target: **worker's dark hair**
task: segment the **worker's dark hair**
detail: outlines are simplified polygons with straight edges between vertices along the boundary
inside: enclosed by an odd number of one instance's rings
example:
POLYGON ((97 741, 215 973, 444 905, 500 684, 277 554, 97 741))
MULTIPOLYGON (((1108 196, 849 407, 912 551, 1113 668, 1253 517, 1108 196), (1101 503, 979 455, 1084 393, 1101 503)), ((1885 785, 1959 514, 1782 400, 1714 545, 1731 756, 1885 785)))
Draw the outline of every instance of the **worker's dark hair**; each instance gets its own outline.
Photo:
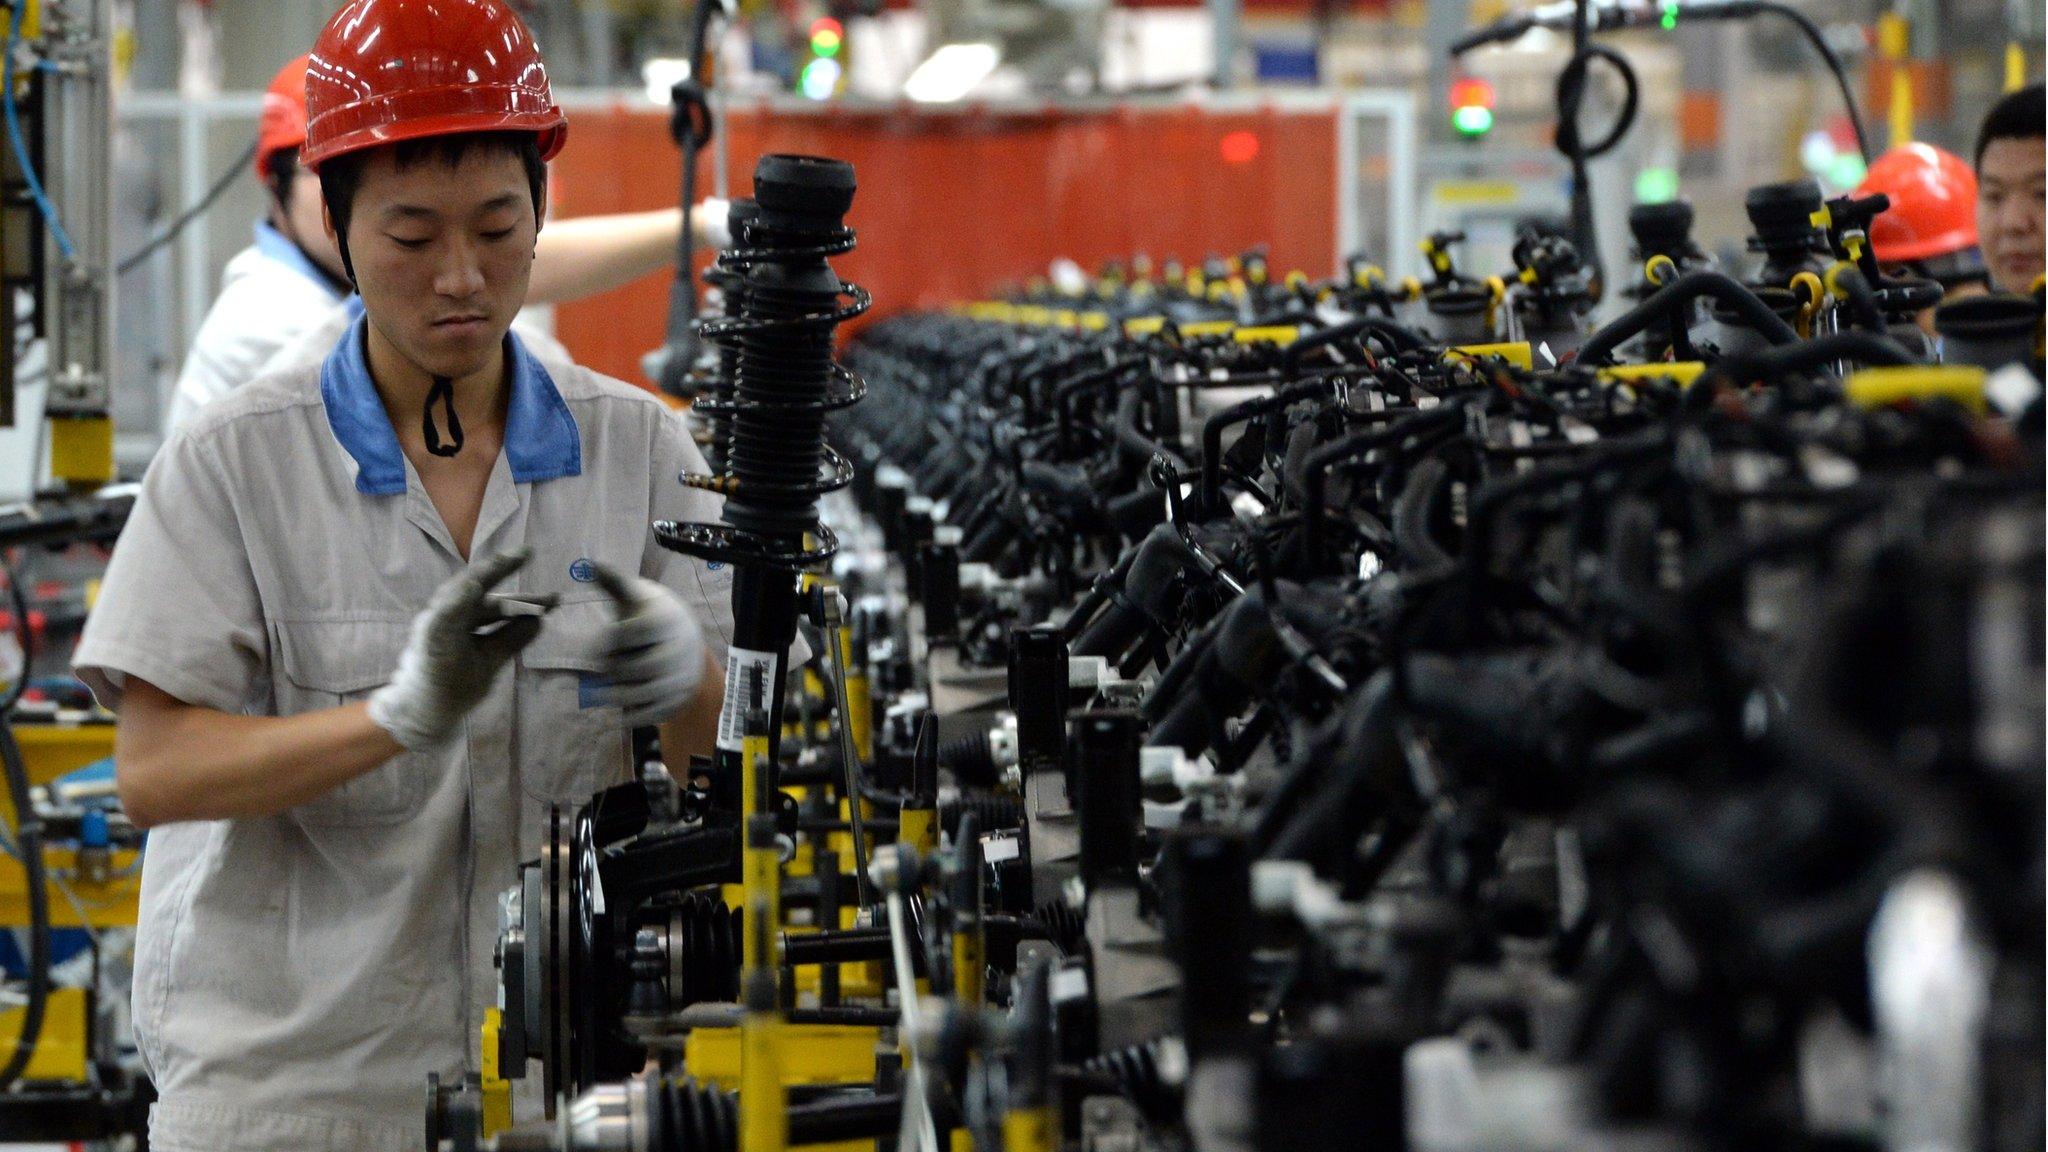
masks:
POLYGON ((287 210, 292 187, 298 171, 298 148, 284 148, 271 153, 266 159, 263 177, 263 182, 280 211, 287 210))
POLYGON ((2040 81, 2007 94, 1987 114, 1977 140, 1974 165, 1980 172, 1985 151, 1993 141, 2003 139, 2031 140, 2038 145, 2048 136, 2048 98, 2040 81))
MULTIPOLYGON (((537 134, 531 132, 507 131, 452 134, 400 141, 390 145, 397 167, 402 170, 431 159, 454 168, 474 150, 502 151, 517 155, 525 169, 537 222, 543 201, 546 173, 537 134)), ((360 186, 363 170, 376 149, 367 149, 333 158, 320 165, 318 172, 323 196, 336 233, 338 248, 351 283, 355 278, 347 238, 355 196, 360 186)))

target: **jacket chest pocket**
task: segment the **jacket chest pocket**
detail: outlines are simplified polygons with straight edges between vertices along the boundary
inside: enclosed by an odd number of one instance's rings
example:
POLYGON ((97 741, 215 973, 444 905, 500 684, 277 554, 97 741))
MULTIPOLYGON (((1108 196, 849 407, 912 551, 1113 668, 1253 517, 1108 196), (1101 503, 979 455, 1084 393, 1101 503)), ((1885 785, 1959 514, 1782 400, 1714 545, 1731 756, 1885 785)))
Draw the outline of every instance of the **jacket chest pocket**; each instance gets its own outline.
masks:
MULTIPOLYGON (((356 702, 389 681, 407 639, 409 620, 347 620, 343 621, 283 621, 270 624, 279 675, 275 680, 278 715, 293 715, 356 702)), ((374 826, 401 823, 416 813, 438 769, 439 758, 431 754, 407 751, 292 811, 303 824, 323 826, 374 826)))
POLYGON ((548 614, 541 633, 519 656, 519 773, 522 787, 531 797, 551 803, 580 805, 599 789, 629 777, 630 742, 620 709, 606 701, 602 644, 615 612, 607 599, 564 603, 548 614))

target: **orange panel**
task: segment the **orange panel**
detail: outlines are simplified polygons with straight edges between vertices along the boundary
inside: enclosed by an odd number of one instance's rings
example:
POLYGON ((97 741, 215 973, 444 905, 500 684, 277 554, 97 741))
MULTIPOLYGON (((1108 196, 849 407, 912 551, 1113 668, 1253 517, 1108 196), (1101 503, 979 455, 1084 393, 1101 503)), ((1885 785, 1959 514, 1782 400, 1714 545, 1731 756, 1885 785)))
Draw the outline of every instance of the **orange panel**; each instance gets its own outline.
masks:
MULTIPOLYGON (((861 186, 849 219, 860 246, 834 265, 874 293, 877 313, 941 306, 1021 282, 1064 255, 1090 270, 1136 253, 1194 261, 1266 244, 1276 273, 1295 268, 1326 276, 1336 264, 1336 119, 1331 110, 1209 110, 1189 105, 1095 110, 821 111, 791 114, 756 108, 736 109, 719 126, 728 135, 734 191, 745 194, 757 157, 771 151, 830 155, 853 163, 861 186), (1257 154, 1242 164, 1223 160, 1222 138, 1242 130, 1258 137, 1257 154)), ((553 164, 554 201, 561 217, 656 208, 675 203, 681 166, 662 111, 622 106, 574 113, 572 143, 553 164)), ((640 383, 639 359, 663 339, 671 275, 664 272, 600 297, 557 308, 558 335, 583 364, 640 383)), ((709 154, 700 165, 699 191, 710 189, 709 154)))
MULTIPOLYGON (((1946 61, 1914 59, 1907 61, 1906 67, 1914 97, 1916 118, 1922 122, 1943 120, 1949 117, 1953 99, 1952 77, 1946 61)), ((1893 62, 1874 54, 1867 62, 1865 107, 1867 124, 1876 126, 1872 130, 1881 132, 1886 110, 1890 107, 1893 62)), ((1874 143, 1883 144, 1882 138, 1874 143)))
POLYGON ((1681 148, 1686 151, 1705 151, 1718 147, 1721 139, 1722 102, 1718 91, 1704 89, 1688 89, 1682 92, 1679 109, 1681 148))

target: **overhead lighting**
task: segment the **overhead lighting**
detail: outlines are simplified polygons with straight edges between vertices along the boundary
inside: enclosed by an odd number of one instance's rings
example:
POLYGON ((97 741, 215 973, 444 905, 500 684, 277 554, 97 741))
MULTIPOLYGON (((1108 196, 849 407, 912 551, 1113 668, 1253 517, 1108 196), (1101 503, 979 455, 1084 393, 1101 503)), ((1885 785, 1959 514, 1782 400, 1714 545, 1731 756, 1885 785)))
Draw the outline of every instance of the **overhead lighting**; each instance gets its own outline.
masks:
POLYGON ((944 44, 920 64, 905 82, 904 93, 911 100, 923 103, 948 103, 962 99, 993 72, 1000 61, 1000 52, 995 44, 984 42, 944 44))

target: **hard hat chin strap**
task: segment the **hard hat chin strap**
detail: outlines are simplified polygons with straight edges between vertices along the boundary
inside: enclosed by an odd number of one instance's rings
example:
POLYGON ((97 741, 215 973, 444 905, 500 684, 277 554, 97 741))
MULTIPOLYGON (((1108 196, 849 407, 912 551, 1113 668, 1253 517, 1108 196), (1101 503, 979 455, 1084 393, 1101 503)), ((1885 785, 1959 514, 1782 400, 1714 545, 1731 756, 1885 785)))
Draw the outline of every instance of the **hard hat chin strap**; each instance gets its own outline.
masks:
POLYGON ((434 376, 426 398, 423 414, 423 427, 425 442, 429 452, 438 457, 453 457, 461 451, 464 443, 464 433, 453 403, 453 391, 450 377, 434 376), (444 443, 434 418, 434 405, 437 397, 442 401, 450 439, 444 443))

